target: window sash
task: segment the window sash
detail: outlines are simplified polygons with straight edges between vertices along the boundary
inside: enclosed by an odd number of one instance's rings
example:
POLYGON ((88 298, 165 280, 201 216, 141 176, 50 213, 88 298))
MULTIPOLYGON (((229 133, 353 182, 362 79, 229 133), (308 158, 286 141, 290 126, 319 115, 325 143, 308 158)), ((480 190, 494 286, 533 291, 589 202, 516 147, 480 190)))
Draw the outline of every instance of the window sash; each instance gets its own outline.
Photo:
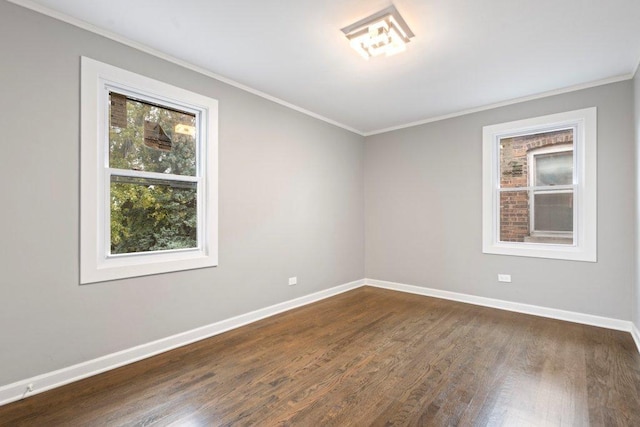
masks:
POLYGON ((573 237, 573 245, 576 245, 576 230, 578 218, 577 206, 578 184, 572 185, 542 186, 511 187, 505 188, 496 188, 495 198, 496 212, 497 210, 496 219, 497 223, 496 230, 496 242, 505 242, 501 239, 500 232, 501 227, 500 208, 501 193, 506 193, 527 191, 529 195, 529 225, 531 236, 538 235, 536 236, 553 235, 559 237, 573 237), (534 196, 537 194, 557 194, 560 193, 569 193, 573 194, 573 231, 569 232, 538 230, 535 229, 535 200, 534 196))
POLYGON ((572 238, 572 245, 577 245, 577 236, 576 232, 579 219, 579 214, 576 208, 579 191, 578 174, 579 170, 576 153, 577 147, 578 127, 575 125, 571 127, 573 135, 573 144, 560 144, 543 147, 534 150, 527 154, 529 164, 528 181, 531 188, 529 195, 530 203, 529 218, 530 230, 530 236, 548 236, 572 238), (565 193, 569 192, 573 193, 573 205, 572 212, 573 230, 570 232, 543 230, 536 229, 535 213, 536 209, 535 205, 535 194, 551 194, 557 192, 565 193), (572 176, 573 185, 536 185, 537 181, 537 156, 571 152, 573 165, 572 176))
POLYGON ((203 145, 203 134, 201 125, 202 111, 193 108, 188 105, 180 104, 164 98, 153 96, 143 91, 137 91, 115 83, 105 83, 101 89, 101 102, 103 106, 103 118, 106 128, 102 140, 103 146, 101 150, 102 154, 103 176, 103 206, 102 213, 103 219, 102 242, 103 252, 106 259, 133 257, 138 257, 142 255, 152 256, 159 253, 167 254, 192 251, 201 252, 205 250, 206 225, 205 220, 205 191, 202 177, 204 170, 202 159, 203 145), (110 207, 111 197, 111 175, 116 176, 180 182, 196 182, 197 223, 196 227, 197 243, 196 248, 172 249, 115 254, 111 253, 111 211, 110 207), (114 168, 110 168, 110 137, 109 132, 110 124, 109 105, 110 93, 117 93, 140 102, 160 107, 195 115, 196 124, 195 144, 196 166, 195 176, 114 168))
POLYGON ((196 148, 195 152, 196 160, 195 158, 196 167, 195 176, 200 177, 204 173, 202 160, 203 156, 203 152, 202 111, 185 104, 181 104, 174 101, 157 96, 152 96, 141 91, 136 91, 112 82, 103 84, 100 103, 104 106, 103 119, 106 126, 105 132, 103 132, 104 144, 102 148, 104 168, 110 169, 110 153, 109 149, 110 145, 109 134, 110 121, 109 110, 109 95, 111 91, 125 96, 129 99, 157 107, 192 115, 195 117, 195 125, 196 129, 195 142, 196 148))
POLYGON ((121 258, 130 256, 151 255, 158 253, 168 253, 194 251, 201 251, 204 247, 204 231, 202 226, 203 222, 204 209, 202 177, 198 176, 178 175, 154 172, 138 171, 125 169, 105 168, 104 179, 104 213, 105 217, 104 222, 104 252, 107 259, 114 258, 121 258), (111 232, 111 185, 113 176, 115 177, 132 178, 153 181, 167 185, 172 185, 169 183, 192 183, 196 185, 196 204, 197 228, 196 232, 197 246, 189 248, 168 249, 115 254, 111 252, 111 243, 112 239, 111 232))

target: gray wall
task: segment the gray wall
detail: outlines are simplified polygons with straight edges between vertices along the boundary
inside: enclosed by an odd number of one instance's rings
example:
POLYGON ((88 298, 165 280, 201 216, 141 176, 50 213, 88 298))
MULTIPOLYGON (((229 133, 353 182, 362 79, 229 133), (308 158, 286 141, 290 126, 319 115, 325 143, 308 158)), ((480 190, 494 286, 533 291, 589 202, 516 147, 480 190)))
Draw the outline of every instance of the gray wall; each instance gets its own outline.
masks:
MULTIPOLYGON (((624 82, 519 104, 366 138, 361 137, 126 46, 0 0, 1 110, 0 194, 4 197, 0 211, 0 386, 364 277, 387 280, 629 320, 635 308, 635 322, 640 327, 639 280, 633 302, 635 219, 635 174, 632 81, 624 82), (79 58, 81 54, 216 98, 220 107, 220 267, 181 272, 82 286, 78 285, 79 141, 79 58), (598 264, 481 254, 481 126, 591 106, 598 106, 598 264), (512 273, 513 284, 498 284, 497 273, 512 273), (299 285, 287 287, 287 277, 298 276, 299 285)), ((635 78, 635 103, 640 107, 640 82, 635 78)), ((639 107, 634 121, 640 129, 639 107)))
POLYGON ((12 4, 0 0, 0 81, 2 85, 0 108, 1 149, 0 154, 0 193, 3 199, 0 214, 0 385, 47 372, 364 277, 363 172, 363 138, 181 67, 12 4), (218 99, 220 132, 219 267, 79 286, 79 79, 81 54, 218 99), (298 286, 288 287, 287 277, 298 276, 298 286))
POLYGON ((365 268, 367 278, 391 281, 626 320, 631 320, 632 305, 630 297, 634 280, 635 176, 632 107, 632 81, 617 83, 508 106, 378 135, 367 138, 365 152, 365 268), (590 263, 483 254, 481 214, 482 200, 482 126, 583 108, 598 107, 598 263, 590 263), (513 284, 497 283, 497 273, 512 274, 513 284))
POLYGON ((640 70, 637 70, 633 80, 634 105, 634 117, 635 141, 636 180, 636 225, 635 229, 636 237, 636 250, 634 259, 636 270, 636 275, 634 285, 634 289, 632 301, 633 307, 633 321, 636 327, 640 330, 640 243, 640 70))

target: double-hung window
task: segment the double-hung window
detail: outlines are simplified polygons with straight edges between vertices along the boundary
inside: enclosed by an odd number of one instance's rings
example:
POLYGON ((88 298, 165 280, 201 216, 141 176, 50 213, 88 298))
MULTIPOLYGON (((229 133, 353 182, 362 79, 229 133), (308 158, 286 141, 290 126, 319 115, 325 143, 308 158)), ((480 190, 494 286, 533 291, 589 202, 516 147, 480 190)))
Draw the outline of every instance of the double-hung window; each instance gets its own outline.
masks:
POLYGON ((217 265, 217 100, 86 58, 82 58, 81 229, 81 283, 86 283, 217 265))
POLYGON ((483 249, 484 253, 590 261, 596 261, 596 108, 580 110, 489 126, 484 127, 483 144, 483 249))
MULTIPOLYGON (((527 241, 543 243, 573 244, 575 234, 573 229, 574 217, 577 213, 574 209, 574 167, 573 144, 560 143, 531 150, 528 154, 529 173, 530 231, 527 241)), ((567 134, 572 141, 575 129, 571 129, 559 131, 555 134, 567 134)))

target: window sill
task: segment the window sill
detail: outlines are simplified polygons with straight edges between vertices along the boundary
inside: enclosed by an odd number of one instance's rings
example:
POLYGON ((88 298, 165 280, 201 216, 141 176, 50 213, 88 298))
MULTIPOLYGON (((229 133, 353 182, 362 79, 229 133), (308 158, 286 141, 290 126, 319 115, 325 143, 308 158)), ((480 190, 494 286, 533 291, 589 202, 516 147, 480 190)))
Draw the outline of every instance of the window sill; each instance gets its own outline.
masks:
POLYGON ((529 236, 524 238, 524 242, 529 243, 555 244, 572 245, 573 243, 573 237, 551 236, 529 236))

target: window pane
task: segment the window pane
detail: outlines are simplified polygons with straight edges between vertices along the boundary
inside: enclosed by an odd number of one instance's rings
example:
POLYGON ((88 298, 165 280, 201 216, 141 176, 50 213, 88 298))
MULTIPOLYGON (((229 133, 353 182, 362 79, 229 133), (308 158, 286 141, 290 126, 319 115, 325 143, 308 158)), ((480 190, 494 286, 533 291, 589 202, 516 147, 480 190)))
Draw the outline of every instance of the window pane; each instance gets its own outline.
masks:
POLYGON ((197 200, 195 183, 112 176, 110 187, 111 237, 111 254, 120 254, 197 247, 197 200))
POLYGON ((114 92, 110 92, 109 113, 109 166, 113 168, 196 176, 196 119, 194 114, 174 110, 133 99, 114 92))
POLYGON ((573 193, 566 193, 553 193, 535 194, 534 198, 535 200, 534 231, 540 231, 567 232, 573 232, 573 193))
POLYGON ((507 242, 524 242, 529 235, 529 220, 530 216, 529 201, 529 195, 528 191, 505 191, 500 193, 500 241, 507 242))
MULTIPOLYGON (((523 188, 529 186, 529 174, 535 175, 528 164, 529 154, 543 148, 552 147, 568 146, 573 143, 573 129, 565 129, 557 131, 537 133, 500 139, 499 156, 500 188, 523 188)), ((543 166, 552 180, 554 173, 560 175, 554 178, 566 181, 566 169, 567 159, 542 158, 543 166)), ((572 158, 567 162, 570 164, 568 185, 572 183, 572 171, 573 165, 572 158)), ((536 185, 560 185, 539 183, 536 185)), ((562 156, 566 153, 553 153, 562 156)), ((537 161, 543 155, 537 155, 537 161)))
POLYGON ((560 152, 535 155, 535 162, 536 166, 535 181, 535 186, 564 185, 571 185, 573 182, 573 151, 560 152))

